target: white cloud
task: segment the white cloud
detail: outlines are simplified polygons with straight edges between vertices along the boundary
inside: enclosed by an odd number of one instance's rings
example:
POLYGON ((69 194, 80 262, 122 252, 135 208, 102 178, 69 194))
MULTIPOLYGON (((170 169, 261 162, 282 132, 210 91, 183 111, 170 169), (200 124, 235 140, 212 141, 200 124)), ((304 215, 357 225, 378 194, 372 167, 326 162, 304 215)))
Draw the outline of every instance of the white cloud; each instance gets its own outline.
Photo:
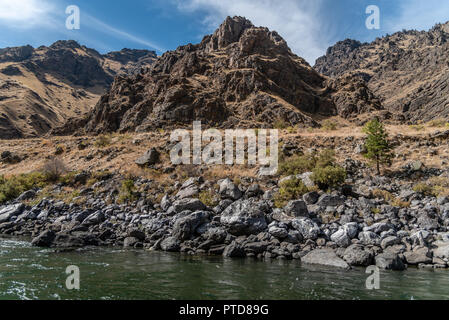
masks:
POLYGON ((395 32, 404 29, 428 30, 438 23, 446 23, 449 19, 449 2, 438 0, 409 0, 399 2, 399 16, 390 18, 390 19, 387 23, 387 29, 391 32, 395 32))
POLYGON ((313 64, 316 58, 324 54, 330 43, 326 35, 321 32, 323 25, 323 21, 320 21, 319 16, 320 10, 323 5, 324 0, 284 0, 282 1, 275 0, 175 0, 179 10, 190 12, 207 12, 203 22, 210 28, 216 28, 226 17, 235 15, 244 16, 249 19, 257 26, 263 26, 276 31, 287 41, 290 47, 294 52, 313 64))
POLYGON ((53 8, 51 4, 44 0, 0 0, 0 23, 12 27, 21 28, 26 29, 38 25, 43 25, 48 23, 48 17, 53 8))

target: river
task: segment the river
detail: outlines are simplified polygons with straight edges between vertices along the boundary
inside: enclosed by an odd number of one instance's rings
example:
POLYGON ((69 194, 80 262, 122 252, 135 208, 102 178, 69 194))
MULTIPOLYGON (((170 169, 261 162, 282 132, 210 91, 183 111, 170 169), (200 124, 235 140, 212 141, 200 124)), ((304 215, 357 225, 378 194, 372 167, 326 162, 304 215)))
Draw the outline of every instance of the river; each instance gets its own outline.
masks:
POLYGON ((85 249, 69 252, 57 252, 53 249, 34 248, 28 242, 11 239, 0 239, 0 299, 107 299, 185 299, 189 300, 216 299, 246 299, 250 300, 267 299, 273 300, 284 299, 316 300, 321 299, 360 299, 364 300, 379 299, 449 299, 449 270, 420 270, 412 268, 403 272, 384 271, 380 275, 380 290, 367 290, 365 284, 368 275, 363 268, 344 271, 319 267, 303 266, 298 261, 273 261, 269 262, 250 259, 235 260, 218 257, 195 257, 177 254, 108 248, 85 249), (80 290, 67 290, 66 285, 66 268, 72 264, 80 268, 80 290))

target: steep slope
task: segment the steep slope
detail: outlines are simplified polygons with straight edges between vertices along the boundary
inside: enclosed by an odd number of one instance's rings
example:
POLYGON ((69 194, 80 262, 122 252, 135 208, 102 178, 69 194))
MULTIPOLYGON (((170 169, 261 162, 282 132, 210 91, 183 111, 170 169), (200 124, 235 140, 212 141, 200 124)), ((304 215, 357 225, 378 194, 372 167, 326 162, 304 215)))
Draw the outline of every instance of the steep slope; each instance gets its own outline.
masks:
POLYGON ((359 91, 369 91, 357 80, 347 79, 351 84, 343 89, 348 92, 339 95, 339 105, 334 103, 334 97, 341 86, 317 73, 305 60, 292 53, 284 39, 277 33, 261 27, 256 27, 247 19, 240 17, 228 17, 213 35, 206 36, 200 44, 181 46, 177 50, 165 53, 145 72, 132 76, 121 76, 117 77, 108 93, 104 95, 89 116, 81 121, 73 121, 54 133, 60 134, 73 132, 83 124, 89 134, 116 131, 145 131, 164 126, 190 124, 194 120, 202 120, 205 124, 218 127, 246 127, 255 125, 268 126, 279 120, 291 125, 316 126, 316 119, 337 114, 341 111, 349 116, 357 112, 380 109, 380 105, 371 93, 365 95, 359 91))
POLYGON ((449 118, 449 23, 437 25, 427 32, 409 31, 403 31, 378 39, 371 43, 362 43, 352 40, 345 40, 328 49, 326 55, 318 59, 314 68, 320 73, 335 78, 343 76, 358 77, 367 83, 370 90, 381 99, 382 105, 388 110, 397 114, 398 118, 414 121, 427 121, 438 118, 449 118))
POLYGON ((100 97, 112 83, 115 75, 119 74, 134 73, 142 67, 148 66, 157 58, 154 52, 143 50, 124 50, 103 55, 94 50, 81 46, 76 41, 59 41, 48 47, 43 46, 36 49, 30 46, 0 49, 0 138, 12 138, 33 137, 41 135, 62 124, 68 119, 81 116, 92 109, 100 97))

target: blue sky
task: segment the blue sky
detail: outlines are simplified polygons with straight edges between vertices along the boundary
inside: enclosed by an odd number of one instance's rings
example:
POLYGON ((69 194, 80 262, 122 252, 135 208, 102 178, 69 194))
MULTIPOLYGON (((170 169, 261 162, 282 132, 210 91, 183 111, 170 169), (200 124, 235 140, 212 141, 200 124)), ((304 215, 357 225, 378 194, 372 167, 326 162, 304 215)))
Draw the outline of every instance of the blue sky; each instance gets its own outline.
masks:
POLYGON ((240 15, 252 20, 255 25, 268 27, 279 32, 287 41, 292 50, 313 64, 315 59, 325 53, 326 49, 337 41, 347 38, 352 38, 362 41, 371 41, 380 36, 405 29, 427 30, 437 23, 449 21, 449 1, 432 0, 190 0, 47 0, 0 0, 0 26, 1 30, 0 47, 17 46, 28 44, 33 46, 48 45, 60 39, 72 39, 103 53, 124 48, 154 49, 160 54, 167 50, 172 50, 180 45, 199 42, 205 34, 212 33, 227 15, 240 15), (77 5, 81 12, 81 30, 66 30, 65 23, 67 17, 65 10, 68 5, 77 5), (368 30, 365 26, 365 21, 368 16, 365 11, 368 5, 376 5, 380 8, 381 30, 368 30))

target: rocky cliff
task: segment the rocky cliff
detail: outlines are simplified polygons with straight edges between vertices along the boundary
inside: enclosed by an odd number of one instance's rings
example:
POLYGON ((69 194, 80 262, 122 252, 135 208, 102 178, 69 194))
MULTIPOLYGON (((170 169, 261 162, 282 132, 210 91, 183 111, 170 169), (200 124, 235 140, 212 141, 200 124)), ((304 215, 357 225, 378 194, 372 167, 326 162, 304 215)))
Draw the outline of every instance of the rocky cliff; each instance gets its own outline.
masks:
POLYGON ((371 43, 362 43, 352 40, 345 40, 328 49, 326 55, 316 61, 315 70, 327 76, 334 78, 345 76, 356 77, 367 84, 367 86, 375 95, 379 97, 384 108, 396 114, 398 118, 415 122, 420 120, 427 121, 439 118, 449 118, 449 29, 449 23, 437 25, 429 31, 403 31, 378 39, 371 43))
POLYGON ((120 76, 116 78, 109 92, 104 95, 89 116, 83 120, 66 125, 60 133, 68 133, 84 124, 88 133, 143 131, 169 125, 188 124, 195 120, 201 120, 210 126, 225 127, 269 126, 280 119, 289 125, 316 126, 316 119, 340 114, 348 118, 358 113, 380 109, 380 104, 366 86, 357 79, 346 77, 346 84, 341 84, 320 75, 303 59, 292 53, 284 39, 277 33, 262 27, 256 27, 247 19, 240 17, 228 17, 215 33, 207 36, 198 45, 188 44, 161 56, 147 71, 131 76, 120 76))
POLYGON ((102 55, 96 51, 80 45, 74 41, 59 41, 48 47, 43 46, 35 49, 30 46, 0 49, 0 138, 17 138, 38 136, 48 132, 51 128, 61 125, 69 118, 78 117, 91 110, 101 96, 110 85, 117 74, 136 73, 141 68, 150 65, 156 58, 156 54, 150 51, 125 49, 121 51, 102 55))

